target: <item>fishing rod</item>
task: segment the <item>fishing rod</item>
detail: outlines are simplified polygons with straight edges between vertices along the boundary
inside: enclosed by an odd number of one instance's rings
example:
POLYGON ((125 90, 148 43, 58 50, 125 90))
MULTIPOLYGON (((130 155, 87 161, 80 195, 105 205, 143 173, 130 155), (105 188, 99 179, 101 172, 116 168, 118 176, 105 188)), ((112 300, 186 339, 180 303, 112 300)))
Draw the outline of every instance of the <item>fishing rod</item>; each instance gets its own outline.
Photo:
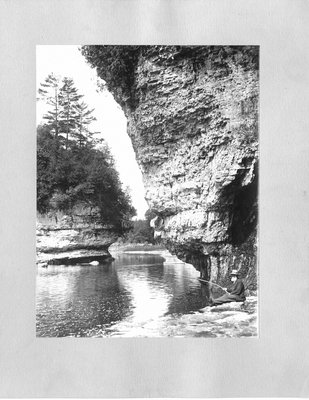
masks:
POLYGON ((221 286, 208 280, 202 279, 203 278, 198 278, 200 281, 209 283, 213 285, 217 286, 223 290, 227 293, 228 293, 226 289, 225 289, 221 286))

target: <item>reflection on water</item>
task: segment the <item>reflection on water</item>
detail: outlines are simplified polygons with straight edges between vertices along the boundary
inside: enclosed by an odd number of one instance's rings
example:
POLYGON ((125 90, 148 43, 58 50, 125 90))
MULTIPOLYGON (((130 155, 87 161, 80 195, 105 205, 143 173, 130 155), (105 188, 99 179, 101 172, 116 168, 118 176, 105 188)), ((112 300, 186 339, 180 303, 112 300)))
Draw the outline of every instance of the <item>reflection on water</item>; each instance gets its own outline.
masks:
POLYGON ((122 253, 114 255, 115 259, 112 263, 95 266, 50 266, 46 269, 38 268, 37 279, 37 336, 134 336, 214 336, 209 334, 209 323, 207 329, 203 328, 202 332, 196 328, 195 316, 201 317, 199 310, 207 305, 207 288, 197 280, 199 273, 192 266, 185 264, 171 264, 163 265, 163 258, 158 255, 148 254, 127 254, 122 253))

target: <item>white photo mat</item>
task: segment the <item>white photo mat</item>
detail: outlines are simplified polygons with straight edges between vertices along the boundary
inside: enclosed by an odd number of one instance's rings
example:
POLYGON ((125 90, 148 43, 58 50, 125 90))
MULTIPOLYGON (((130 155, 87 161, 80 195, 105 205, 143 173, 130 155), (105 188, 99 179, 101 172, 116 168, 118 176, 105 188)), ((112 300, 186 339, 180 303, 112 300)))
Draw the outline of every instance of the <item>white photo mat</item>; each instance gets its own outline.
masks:
POLYGON ((309 34, 308 30, 309 2, 297 0, 266 1, 124 0, 26 0, 0 0, 1 86, 1 146, 0 150, 1 206, 0 244, 1 248, 0 291, 0 397, 73 397, 77 398, 118 397, 309 397, 309 139, 308 108, 309 34), (35 118, 36 99, 35 82, 35 47, 40 44, 103 44, 260 45, 260 167, 259 202, 259 338, 221 339, 186 338, 145 339, 35 338, 35 223, 36 215, 35 192, 36 139, 35 118))

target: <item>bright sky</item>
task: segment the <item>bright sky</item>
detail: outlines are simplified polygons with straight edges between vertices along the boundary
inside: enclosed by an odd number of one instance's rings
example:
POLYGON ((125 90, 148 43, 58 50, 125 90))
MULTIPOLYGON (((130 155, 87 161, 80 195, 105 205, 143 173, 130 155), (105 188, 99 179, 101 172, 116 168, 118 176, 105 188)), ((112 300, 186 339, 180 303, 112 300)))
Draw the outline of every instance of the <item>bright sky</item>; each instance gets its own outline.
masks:
MULTIPOLYGON (((69 45, 39 45, 37 48, 37 67, 36 71, 37 87, 44 81, 48 74, 53 73, 62 77, 66 76, 72 78, 80 94, 84 95, 84 101, 88 104, 90 108, 95 108, 93 115, 98 119, 92 126, 93 130, 102 132, 102 136, 109 145, 116 162, 116 166, 122 182, 124 186, 129 186, 133 204, 138 213, 137 218, 144 218, 144 214, 148 207, 144 197, 144 189, 142 181, 142 176, 137 164, 131 142, 126 132, 127 121, 121 108, 115 101, 112 95, 107 91, 98 93, 96 84, 97 78, 96 71, 89 66, 84 58, 80 53, 77 46, 69 45)), ((41 123, 45 108, 43 104, 40 100, 37 104, 37 123, 41 123)))

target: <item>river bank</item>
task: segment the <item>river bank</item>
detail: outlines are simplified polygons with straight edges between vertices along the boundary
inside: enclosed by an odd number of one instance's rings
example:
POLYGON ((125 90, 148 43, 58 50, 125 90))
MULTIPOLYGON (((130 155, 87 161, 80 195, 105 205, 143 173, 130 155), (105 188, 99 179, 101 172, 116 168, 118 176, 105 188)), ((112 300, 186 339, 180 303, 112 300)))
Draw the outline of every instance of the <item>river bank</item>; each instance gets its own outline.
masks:
POLYGON ((173 263, 172 258, 168 259, 168 253, 154 254, 150 252, 144 253, 135 251, 112 253, 115 261, 102 263, 98 265, 51 265, 47 268, 37 268, 37 336, 46 337, 63 337, 67 336, 80 337, 232 337, 257 336, 257 297, 249 296, 244 304, 232 303, 215 307, 209 307, 207 284, 202 286, 198 280, 199 273, 192 265, 179 262, 173 263))
POLYGON ((37 237, 37 262, 39 267, 37 271, 37 336, 58 337, 68 336, 81 337, 236 337, 257 336, 257 297, 247 293, 246 303, 232 303, 209 308, 210 289, 216 298, 220 295, 220 288, 198 282, 200 272, 191 264, 183 262, 165 248, 159 245, 111 242, 108 229, 86 229, 80 226, 70 226, 63 220, 61 225, 38 226, 37 237))
POLYGON ((256 296, 249 296, 244 304, 235 303, 235 302, 215 307, 211 307, 207 306, 200 310, 187 313, 181 315, 177 313, 166 315, 161 317, 157 320, 151 319, 152 320, 142 322, 138 325, 134 322, 127 321, 107 328, 103 326, 99 326, 86 332, 84 336, 91 337, 178 337, 225 338, 258 337, 258 321, 257 316, 258 302, 256 296))
POLYGON ((114 243, 109 247, 109 251, 114 252, 136 251, 146 252, 151 251, 149 252, 158 251, 163 251, 167 249, 163 246, 164 245, 158 244, 143 243, 121 242, 118 241, 114 243))
POLYGON ((86 262, 97 261, 102 262, 107 261, 111 261, 112 257, 108 249, 112 243, 116 241, 118 237, 112 226, 104 226, 87 221, 87 215, 70 216, 58 214, 47 216, 43 216, 39 215, 37 221, 36 239, 37 261, 37 265, 43 266, 50 265, 71 265, 80 262, 86 262))
MULTIPOLYGON (((107 336, 144 337, 160 337, 164 336, 179 337, 231 337, 258 337, 258 302, 257 291, 254 291, 246 289, 246 302, 233 302, 211 307, 208 305, 200 310, 187 313, 181 316, 177 314, 164 315, 160 320, 160 322, 152 320, 141 323, 138 327, 127 321, 120 327, 108 329, 108 332, 101 329, 87 332, 86 336, 102 337, 107 336), (123 331, 127 332, 124 336, 123 331), (122 332, 120 336, 119 330, 122 332)), ((128 254, 137 255, 150 254, 162 256, 164 260, 163 263, 164 266, 181 264, 186 267, 196 271, 196 279, 199 273, 193 266, 178 259, 176 255, 172 255, 168 250, 163 247, 155 249, 141 246, 124 247, 119 251, 128 254)), ((202 296, 208 297, 210 289, 216 298, 223 294, 220 288, 209 283, 208 285, 202 284, 201 289, 202 296)), ((113 257, 117 257, 117 253, 112 251, 113 257)))

